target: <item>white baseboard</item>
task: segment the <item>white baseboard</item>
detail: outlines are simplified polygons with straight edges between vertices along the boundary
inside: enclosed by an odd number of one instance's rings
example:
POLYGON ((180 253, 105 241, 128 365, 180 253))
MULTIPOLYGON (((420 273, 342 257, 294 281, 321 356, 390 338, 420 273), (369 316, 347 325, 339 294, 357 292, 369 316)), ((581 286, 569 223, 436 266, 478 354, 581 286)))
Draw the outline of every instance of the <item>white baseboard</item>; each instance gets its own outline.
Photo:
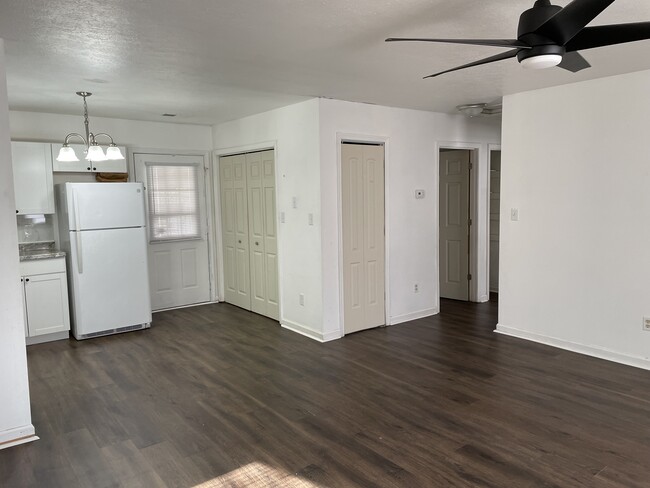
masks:
POLYGON ((646 358, 628 355, 602 348, 585 345, 534 333, 511 327, 498 324, 495 332, 501 334, 531 341, 570 351, 602 359, 627 365, 643 369, 650 370, 650 360, 646 358))
POLYGON ((435 315, 439 313, 439 309, 437 307, 410 313, 397 316, 390 317, 388 325, 397 325, 406 322, 430 316, 435 315))
POLYGON ((326 342, 326 340, 333 340, 332 338, 326 339, 321 332, 316 331, 312 329, 296 323, 286 320, 281 320, 280 323, 282 327, 309 338, 321 342, 326 342))
POLYGON ((22 444, 34 441, 40 439, 35 434, 35 430, 32 424, 0 432, 0 450, 22 444))

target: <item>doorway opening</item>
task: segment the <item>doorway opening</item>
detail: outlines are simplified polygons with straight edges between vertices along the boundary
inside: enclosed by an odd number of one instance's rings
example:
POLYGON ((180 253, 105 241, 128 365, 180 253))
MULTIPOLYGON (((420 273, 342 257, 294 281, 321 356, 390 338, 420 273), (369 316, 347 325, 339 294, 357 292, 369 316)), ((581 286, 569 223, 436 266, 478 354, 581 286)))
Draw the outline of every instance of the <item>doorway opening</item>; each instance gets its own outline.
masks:
POLYGON ((348 142, 342 141, 340 146, 341 154, 340 183, 341 187, 342 235, 343 331, 347 334, 386 325, 385 272, 385 150, 384 144, 348 142))
POLYGON ((499 245, 500 223, 500 197, 501 175, 501 149, 490 150, 490 210, 489 233, 489 286, 490 300, 498 301, 499 281, 499 245))

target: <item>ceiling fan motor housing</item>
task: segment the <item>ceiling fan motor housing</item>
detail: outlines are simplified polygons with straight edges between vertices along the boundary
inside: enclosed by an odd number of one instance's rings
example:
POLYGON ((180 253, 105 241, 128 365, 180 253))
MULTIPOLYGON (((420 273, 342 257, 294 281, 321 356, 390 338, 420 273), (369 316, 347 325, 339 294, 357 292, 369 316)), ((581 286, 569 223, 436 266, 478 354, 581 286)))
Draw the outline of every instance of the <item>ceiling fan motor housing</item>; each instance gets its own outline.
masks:
POLYGON ((516 55, 519 62, 525 59, 538 56, 549 55, 564 55, 566 51, 564 47, 559 45, 554 41, 545 37, 535 33, 535 31, 552 17, 562 10, 562 7, 551 4, 549 0, 537 0, 534 6, 530 9, 524 11, 520 17, 518 28, 518 39, 532 47, 532 49, 523 49, 516 55))

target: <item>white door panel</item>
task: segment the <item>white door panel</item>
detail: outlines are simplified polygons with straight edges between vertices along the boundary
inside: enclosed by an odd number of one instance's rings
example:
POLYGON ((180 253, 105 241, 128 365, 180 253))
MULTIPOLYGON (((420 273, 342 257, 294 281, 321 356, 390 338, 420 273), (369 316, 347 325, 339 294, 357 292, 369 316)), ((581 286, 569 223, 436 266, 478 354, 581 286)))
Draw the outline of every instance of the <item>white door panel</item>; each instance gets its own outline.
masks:
POLYGON ((384 201, 384 147, 374 146, 343 144, 341 148, 342 154, 342 199, 343 229, 344 327, 346 334, 379 326, 385 324, 385 246, 384 228, 385 224, 384 201))
POLYGON ((151 304, 148 289, 148 270, 146 248, 143 244, 146 240, 146 228, 135 228, 83 231, 77 233, 80 237, 72 236, 70 241, 72 253, 77 259, 71 259, 74 306, 74 314, 73 329, 75 336, 151 322, 151 304))
POLYGON ((222 217, 222 227, 224 254, 224 295, 225 301, 246 309, 250 311, 250 290, 248 236, 247 203, 245 158, 244 154, 220 158, 220 178, 222 217))
POLYGON ((145 185, 145 201, 148 216, 147 181, 147 166, 152 165, 186 166, 194 164, 197 168, 199 204, 200 237, 184 240, 149 241, 148 246, 152 309, 157 310, 207 302, 210 300, 210 288, 209 255, 207 235, 206 204, 203 158, 199 156, 188 156, 135 154, 136 179, 145 185))
POLYGON ((440 151, 440 193, 439 197, 440 267, 440 297, 445 298, 464 300, 469 300, 469 181, 470 151, 464 150, 440 151))

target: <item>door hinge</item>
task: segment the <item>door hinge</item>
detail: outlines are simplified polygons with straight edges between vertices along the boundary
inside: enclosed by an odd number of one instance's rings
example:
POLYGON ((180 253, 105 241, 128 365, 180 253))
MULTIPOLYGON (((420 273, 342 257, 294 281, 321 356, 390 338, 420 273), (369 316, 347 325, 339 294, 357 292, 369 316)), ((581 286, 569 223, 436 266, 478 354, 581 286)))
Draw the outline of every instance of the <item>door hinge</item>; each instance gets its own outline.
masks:
POLYGON ((469 222, 469 226, 473 225, 472 224, 472 220, 470 217, 469 222))
POLYGON ((473 275, 469 274, 467 276, 468 281, 471 281, 472 280, 472 276, 473 275))
POLYGON ((470 171, 473 170, 473 163, 471 162, 470 161, 469 166, 470 171))

